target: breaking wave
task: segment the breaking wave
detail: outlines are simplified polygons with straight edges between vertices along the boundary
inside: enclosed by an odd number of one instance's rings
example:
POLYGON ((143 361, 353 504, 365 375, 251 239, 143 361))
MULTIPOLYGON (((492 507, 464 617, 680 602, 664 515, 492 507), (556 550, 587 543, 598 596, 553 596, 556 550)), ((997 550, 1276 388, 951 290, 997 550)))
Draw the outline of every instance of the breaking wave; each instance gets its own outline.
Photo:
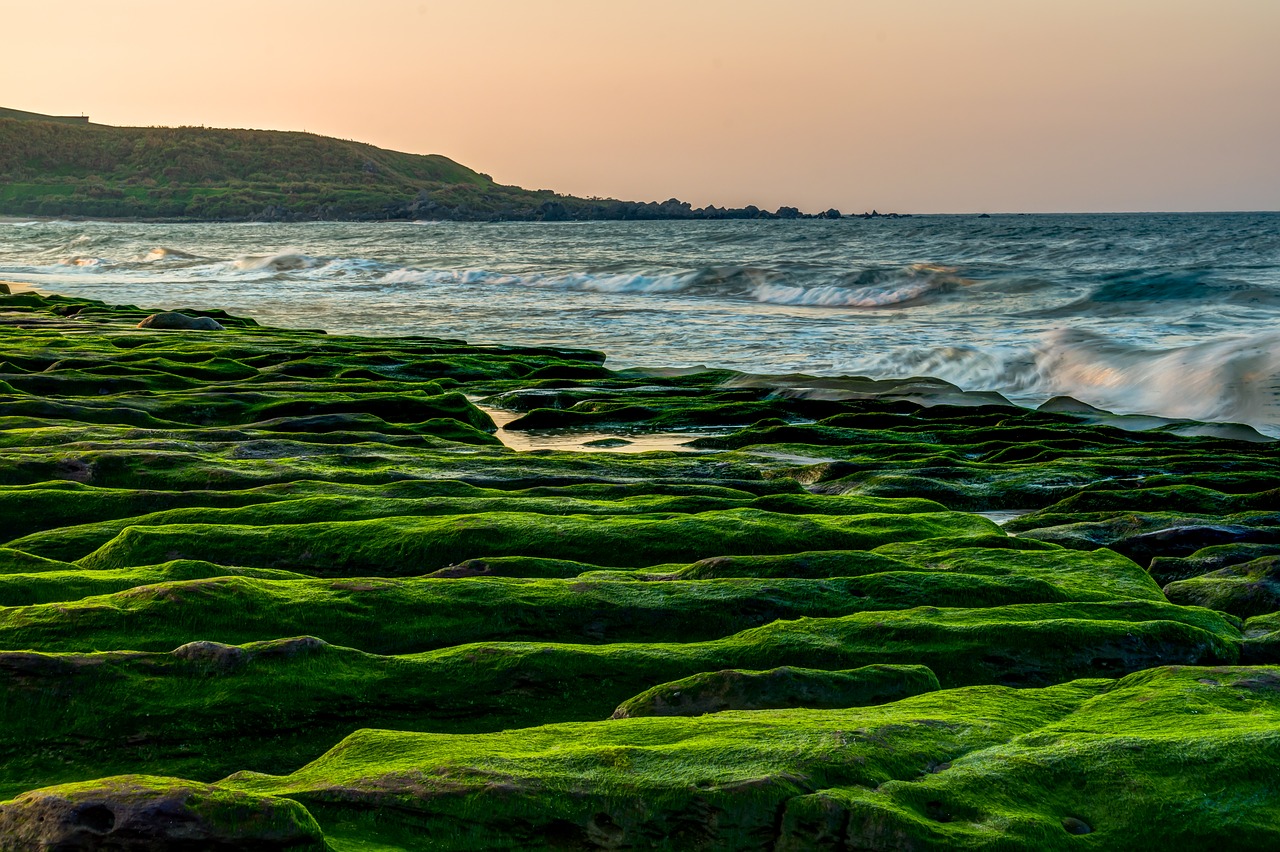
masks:
POLYGON ((98 257, 77 255, 60 259, 57 263, 61 266, 76 268, 97 268, 111 265, 111 261, 98 257))
POLYGON ((870 364, 873 376, 925 375, 943 379, 967 390, 994 390, 1016 400, 1036 401, 1055 396, 1069 396, 1111 412, 1197 420, 1245 423, 1273 435, 1280 435, 1280 331, 1268 331, 1248 336, 1225 338, 1169 349, 1155 349, 1119 342, 1100 333, 1079 329, 1060 329, 1045 333, 1032 347, 997 349, 957 346, 897 351, 870 364))
POLYGON ((310 269, 323 265, 325 260, 300 253, 286 251, 274 254, 242 257, 232 262, 234 268, 241 271, 258 271, 283 272, 310 269))
POLYGON ((156 247, 151 249, 139 258, 139 262, 146 263, 155 263, 162 262, 204 260, 201 256, 178 249, 163 247, 156 247))
POLYGON ((385 286, 410 285, 505 285, 589 292, 645 295, 683 293, 696 296, 748 299, 764 303, 819 307, 883 307, 916 303, 931 295, 943 293, 968 282, 956 276, 953 269, 922 264, 890 269, 873 269, 837 276, 836 283, 829 283, 830 274, 809 272, 804 283, 791 283, 796 275, 758 267, 712 267, 696 270, 539 273, 506 273, 479 269, 457 270, 428 270, 398 269, 381 276, 377 283, 385 286))
POLYGON ((754 294, 759 301, 787 305, 870 308, 900 306, 916 303, 929 296, 944 293, 969 282, 955 275, 956 269, 924 264, 917 264, 903 268, 867 270, 844 277, 839 284, 824 284, 813 286, 797 286, 785 284, 762 284, 754 294))

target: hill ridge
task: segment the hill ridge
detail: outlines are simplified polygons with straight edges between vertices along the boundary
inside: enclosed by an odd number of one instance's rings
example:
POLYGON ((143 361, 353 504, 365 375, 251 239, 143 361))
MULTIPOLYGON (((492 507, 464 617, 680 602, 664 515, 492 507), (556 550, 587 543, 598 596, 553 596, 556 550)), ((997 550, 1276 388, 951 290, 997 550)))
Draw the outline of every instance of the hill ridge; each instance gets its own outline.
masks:
MULTIPOLYGON (((298 131, 181 127, 117 127, 0 108, 0 215, 74 216, 135 219, 254 220, 521 220, 803 218, 798 209, 783 207, 773 213, 755 208, 697 208, 673 198, 661 203, 582 198, 502 184, 443 155, 398 152, 365 143, 298 131)), ((839 217, 834 209, 820 216, 839 217)))

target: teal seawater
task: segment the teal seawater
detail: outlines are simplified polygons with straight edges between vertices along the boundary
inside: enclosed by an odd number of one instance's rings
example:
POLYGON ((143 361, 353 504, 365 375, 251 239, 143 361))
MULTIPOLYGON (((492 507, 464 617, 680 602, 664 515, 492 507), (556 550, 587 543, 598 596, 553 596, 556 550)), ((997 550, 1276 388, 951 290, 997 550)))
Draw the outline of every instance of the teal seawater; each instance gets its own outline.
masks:
POLYGON ((228 309, 269 323, 362 334, 416 334, 465 338, 473 342, 518 342, 586 346, 609 352, 611 367, 713 365, 752 373, 940 377, 969 390, 992 390, 1025 404, 1064 394, 1109 410, 1247 423, 1280 435, 1280 213, 1198 214, 919 216, 904 219, 700 222, 187 224, 45 221, 0 221, 0 278, 117 303, 228 309))

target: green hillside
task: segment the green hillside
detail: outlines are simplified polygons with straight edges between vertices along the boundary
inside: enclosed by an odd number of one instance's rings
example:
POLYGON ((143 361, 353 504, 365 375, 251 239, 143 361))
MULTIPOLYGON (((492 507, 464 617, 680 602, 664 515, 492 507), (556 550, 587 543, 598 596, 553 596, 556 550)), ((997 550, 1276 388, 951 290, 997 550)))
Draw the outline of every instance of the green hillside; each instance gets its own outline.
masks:
POLYGON ((126 217, 257 218, 405 218, 422 209, 447 208, 447 213, 505 214, 524 218, 553 195, 497 185, 489 178, 442 156, 405 154, 355 142, 295 132, 193 128, 128 128, 0 118, 0 213, 126 217))
MULTIPOLYGON (((661 203, 587 199, 497 184, 489 177, 440 155, 419 155, 386 150, 368 144, 299 132, 197 128, 131 128, 92 124, 80 117, 55 117, 0 108, 0 215, 18 215, 210 220, 421 219, 480 220, 802 218, 796 208, 780 208, 775 214, 755 208, 696 208, 674 199, 661 203)), ((838 210, 820 215, 839 218, 838 210)))

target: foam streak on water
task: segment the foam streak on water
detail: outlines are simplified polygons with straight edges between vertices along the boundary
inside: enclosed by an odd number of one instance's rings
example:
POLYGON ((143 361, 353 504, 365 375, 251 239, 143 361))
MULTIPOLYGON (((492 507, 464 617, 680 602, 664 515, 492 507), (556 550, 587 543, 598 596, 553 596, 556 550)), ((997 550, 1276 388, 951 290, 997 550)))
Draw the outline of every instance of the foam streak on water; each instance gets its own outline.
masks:
POLYGON ((223 308, 271 323, 367 334, 428 334, 495 343, 519 342, 588 346, 610 352, 612 367, 716 365, 750 372, 889 377, 928 375, 1031 403, 1062 393, 1109 410, 1245 422, 1280 435, 1280 214, 995 216, 989 219, 943 216, 890 220, 540 224, 397 223, 235 224, 140 224, 84 222, 0 222, 0 278, 31 283, 45 290, 150 306, 223 308))

